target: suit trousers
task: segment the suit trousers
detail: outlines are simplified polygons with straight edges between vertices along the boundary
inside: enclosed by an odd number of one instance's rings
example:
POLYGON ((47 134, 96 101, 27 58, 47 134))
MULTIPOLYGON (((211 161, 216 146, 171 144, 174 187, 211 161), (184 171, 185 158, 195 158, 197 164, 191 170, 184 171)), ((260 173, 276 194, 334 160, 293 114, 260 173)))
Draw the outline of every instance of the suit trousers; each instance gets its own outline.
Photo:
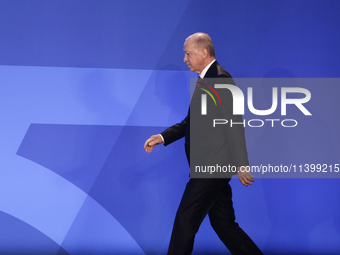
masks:
POLYGON ((235 221, 235 217, 232 200, 232 192, 229 183, 230 179, 190 179, 186 186, 185 190, 176 215, 169 247, 168 255, 188 255, 192 253, 195 235, 198 231, 199 227, 208 213, 211 225, 216 233, 232 254, 243 255, 263 254, 250 238, 239 226, 235 221))

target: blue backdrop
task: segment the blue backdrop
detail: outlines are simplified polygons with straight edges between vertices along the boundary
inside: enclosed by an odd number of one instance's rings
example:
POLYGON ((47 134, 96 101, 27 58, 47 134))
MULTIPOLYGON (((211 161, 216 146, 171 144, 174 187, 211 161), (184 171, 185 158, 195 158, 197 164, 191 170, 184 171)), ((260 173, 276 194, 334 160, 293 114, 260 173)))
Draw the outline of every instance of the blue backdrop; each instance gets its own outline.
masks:
MULTIPOLYGON (((0 112, 1 116, 0 137, 0 254, 165 254, 168 246, 175 213, 188 178, 189 168, 186 161, 182 140, 167 147, 159 146, 150 154, 145 153, 142 146, 148 137, 183 119, 186 115, 190 98, 189 82, 198 74, 191 73, 183 62, 183 41, 189 35, 197 31, 207 32, 215 42, 217 60, 235 77, 244 78, 265 77, 336 78, 340 76, 340 4, 338 0, 237 1, 221 0, 125 1, 53 0, 0 0, 0 112)), ((340 254, 340 179, 258 179, 252 187, 245 188, 235 178, 232 182, 237 221, 266 254, 340 254)), ((309 119, 299 116, 299 126, 293 130, 280 127, 246 128, 247 144, 251 164, 272 163, 340 164, 339 105, 340 88, 335 81, 330 85, 321 80, 319 85, 308 87, 313 97, 306 107, 313 113, 309 119)), ((210 227, 208 221, 204 221, 196 238, 194 254, 228 254, 227 250, 210 227)), ((300 113, 291 112, 290 119, 300 113)), ((262 98, 269 98, 263 91, 262 98)), ((253 118, 247 113, 245 119, 253 118)))

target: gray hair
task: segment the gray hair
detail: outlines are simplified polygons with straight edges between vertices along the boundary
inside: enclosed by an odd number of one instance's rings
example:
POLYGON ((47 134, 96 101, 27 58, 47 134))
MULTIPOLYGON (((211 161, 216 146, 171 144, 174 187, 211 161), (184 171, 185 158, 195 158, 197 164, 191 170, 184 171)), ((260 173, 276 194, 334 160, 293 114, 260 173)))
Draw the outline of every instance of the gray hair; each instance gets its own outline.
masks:
POLYGON ((195 48, 200 49, 206 49, 209 55, 213 57, 215 57, 215 51, 213 43, 209 35, 208 34, 199 32, 200 33, 197 33, 193 34, 186 38, 185 42, 186 42, 193 39, 195 43, 195 48))

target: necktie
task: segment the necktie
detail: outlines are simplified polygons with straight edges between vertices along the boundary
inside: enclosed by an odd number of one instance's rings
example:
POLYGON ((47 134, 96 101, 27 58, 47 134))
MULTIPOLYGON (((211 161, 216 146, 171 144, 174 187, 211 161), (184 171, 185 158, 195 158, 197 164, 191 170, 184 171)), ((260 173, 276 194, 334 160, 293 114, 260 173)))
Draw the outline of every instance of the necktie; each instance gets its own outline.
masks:
POLYGON ((203 79, 199 76, 196 83, 196 86, 193 97, 194 98, 197 91, 199 87, 202 80, 203 79))

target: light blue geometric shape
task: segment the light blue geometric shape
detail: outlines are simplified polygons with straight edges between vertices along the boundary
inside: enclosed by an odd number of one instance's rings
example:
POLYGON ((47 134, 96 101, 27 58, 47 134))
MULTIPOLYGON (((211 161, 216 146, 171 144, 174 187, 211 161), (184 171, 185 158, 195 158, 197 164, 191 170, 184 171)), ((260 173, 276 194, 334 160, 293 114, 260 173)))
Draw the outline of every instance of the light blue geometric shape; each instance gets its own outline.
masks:
POLYGON ((126 254, 143 255, 145 254, 135 241, 130 235, 113 216, 98 203, 90 197, 87 197, 65 239, 62 244, 63 248, 73 255, 80 254, 126 254))

